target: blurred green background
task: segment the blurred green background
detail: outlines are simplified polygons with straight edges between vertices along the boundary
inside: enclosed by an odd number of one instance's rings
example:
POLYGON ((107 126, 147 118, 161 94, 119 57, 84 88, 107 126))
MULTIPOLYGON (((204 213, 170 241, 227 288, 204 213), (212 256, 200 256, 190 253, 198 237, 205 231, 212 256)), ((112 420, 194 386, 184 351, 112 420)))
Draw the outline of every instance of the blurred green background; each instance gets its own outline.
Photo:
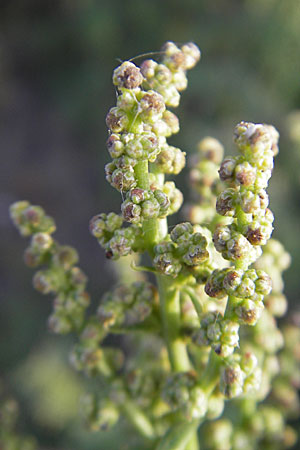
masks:
MULTIPOLYGON (((227 154, 233 153, 232 134, 235 124, 241 120, 271 123, 277 127, 281 135, 280 149, 270 188, 271 206, 276 218, 274 236, 282 241, 293 257, 293 265, 286 275, 286 290, 292 310, 300 307, 299 271, 300 267, 300 171, 300 0, 114 0, 1 0, 0 5, 0 113, 1 183, 0 208, 1 246, 0 278, 1 300, 0 333, 0 357, 3 389, 18 398, 21 409, 20 429, 36 437, 43 449, 72 449, 101 450, 138 448, 138 443, 128 440, 128 429, 122 423, 117 433, 90 435, 84 431, 77 413, 79 397, 84 390, 81 377, 73 372, 68 364, 68 352, 72 339, 48 335, 46 323, 52 303, 31 289, 32 271, 23 265, 22 254, 25 244, 11 225, 7 212, 10 204, 21 198, 43 206, 57 221, 57 240, 77 247, 81 256, 81 266, 89 277, 89 289, 96 304, 115 278, 114 271, 88 230, 88 220, 98 212, 119 211, 120 196, 104 181, 103 166, 110 159, 105 146, 107 135, 105 120, 106 111, 115 103, 115 94, 111 81, 111 72, 118 62, 146 52, 157 51, 166 40, 178 42, 194 41, 202 50, 202 58, 197 67, 189 73, 189 88, 183 95, 178 113, 181 123, 181 132, 171 140, 188 153, 193 151, 198 140, 209 134, 221 140, 225 144, 227 154)), ((186 172, 178 178, 177 184, 184 190, 186 172)))

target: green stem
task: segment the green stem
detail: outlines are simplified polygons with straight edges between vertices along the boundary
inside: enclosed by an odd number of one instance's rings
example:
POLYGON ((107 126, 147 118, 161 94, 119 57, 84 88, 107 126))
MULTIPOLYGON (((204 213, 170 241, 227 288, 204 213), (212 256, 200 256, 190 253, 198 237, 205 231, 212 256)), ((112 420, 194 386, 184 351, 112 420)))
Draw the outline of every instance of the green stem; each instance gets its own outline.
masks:
MULTIPOLYGON (((180 336, 181 320, 180 297, 179 289, 175 287, 174 281, 169 277, 161 275, 156 276, 159 289, 161 315, 164 335, 172 371, 177 372, 190 370, 191 367, 187 351, 186 345, 180 336)), ((188 444, 188 450, 198 450, 198 443, 197 432, 198 422, 189 424, 182 424, 173 428, 167 435, 165 443, 159 444, 158 449, 184 450, 188 444), (176 439, 179 443, 177 447, 173 445, 176 439), (173 440, 173 432, 176 436, 173 440)), ((151 219, 143 222, 144 242, 145 246, 152 258, 154 255, 154 247, 157 243, 166 238, 168 231, 167 221, 165 217, 164 219, 151 219)), ((148 169, 148 161, 139 161, 134 168, 138 187, 142 189, 150 189, 148 169)), ((164 182, 164 174, 156 174, 158 184, 162 187, 164 182)))
POLYGON ((184 291, 189 297, 190 298, 197 313, 199 320, 200 321, 202 317, 203 311, 201 303, 199 300, 199 299, 193 290, 193 289, 187 287, 183 289, 184 291))
POLYGON ((205 390, 208 396, 208 398, 215 388, 219 380, 219 370, 221 362, 221 360, 219 356, 212 350, 211 349, 208 361, 204 372, 200 380, 200 384, 202 389, 205 390))
POLYGON ((198 446, 197 429, 200 423, 199 420, 195 420, 191 422, 186 422, 177 424, 172 427, 161 440, 155 450, 196 450, 199 448, 198 446), (197 440, 197 447, 191 447, 189 443, 194 442, 197 440))
POLYGON ((130 422, 137 430, 141 435, 148 439, 153 440, 155 437, 155 433, 152 424, 148 418, 143 412, 130 398, 126 398, 124 402, 122 403, 121 407, 123 411, 127 418, 130 422))
POLYGON ((172 369, 174 372, 187 371, 191 368, 186 346, 180 336, 181 320, 180 297, 179 290, 174 287, 174 281, 167 276, 159 275, 157 277, 160 299, 161 313, 165 339, 168 351, 169 358, 172 369))

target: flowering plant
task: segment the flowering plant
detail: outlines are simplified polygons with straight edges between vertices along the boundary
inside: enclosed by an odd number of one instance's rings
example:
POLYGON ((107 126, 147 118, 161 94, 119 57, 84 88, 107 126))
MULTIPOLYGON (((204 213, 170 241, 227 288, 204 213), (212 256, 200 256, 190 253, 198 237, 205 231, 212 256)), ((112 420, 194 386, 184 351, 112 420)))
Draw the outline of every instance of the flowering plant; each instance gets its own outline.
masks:
POLYGON ((49 320, 49 328, 56 333, 75 333, 80 337, 71 354, 72 364, 88 376, 101 379, 101 393, 85 395, 82 405, 88 423, 93 431, 113 426, 123 414, 145 440, 145 448, 161 450, 195 450, 201 448, 220 450, 233 449, 280 449, 293 445, 296 440, 295 432, 285 421, 299 412, 297 391, 300 381, 299 359, 300 331, 292 322, 280 331, 275 320, 285 314, 287 304, 283 292, 282 272, 289 266, 289 256, 279 242, 271 238, 273 218, 266 189, 273 169, 273 160, 278 152, 278 133, 273 126, 240 122, 233 132, 239 155, 223 159, 223 147, 216 139, 206 138, 201 141, 189 175, 196 201, 184 208, 188 220, 169 229, 166 217, 179 211, 184 197, 173 181, 165 181, 165 175, 176 175, 184 168, 186 156, 181 150, 168 144, 167 138, 179 131, 179 119, 168 109, 179 106, 180 94, 187 86, 187 72, 200 60, 200 52, 195 44, 189 43, 179 47, 168 41, 162 49, 160 63, 148 58, 139 67, 127 60, 114 70, 113 81, 117 91, 117 104, 107 114, 106 121, 109 131, 107 146, 112 161, 105 166, 106 179, 122 196, 121 213, 98 214, 90 221, 90 231, 105 251, 107 258, 117 260, 124 257, 138 276, 132 284, 120 284, 103 296, 96 313, 86 314, 90 301, 86 290, 87 278, 78 265, 78 253, 72 248, 58 243, 53 237, 55 223, 40 207, 23 200, 12 205, 10 216, 22 235, 32 237, 25 254, 25 263, 31 267, 42 267, 33 277, 34 287, 42 293, 55 295, 53 312, 49 320), (111 334, 127 336, 128 348, 111 346, 111 334), (150 274, 153 283, 145 277, 150 274))

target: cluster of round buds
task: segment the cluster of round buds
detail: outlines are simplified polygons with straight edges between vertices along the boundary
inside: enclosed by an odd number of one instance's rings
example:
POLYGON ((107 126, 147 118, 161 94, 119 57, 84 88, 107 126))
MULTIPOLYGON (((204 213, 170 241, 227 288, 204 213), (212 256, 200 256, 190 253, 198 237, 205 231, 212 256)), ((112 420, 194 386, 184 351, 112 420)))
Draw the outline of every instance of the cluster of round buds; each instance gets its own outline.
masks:
POLYGON ((97 315, 103 327, 107 329, 113 326, 130 326, 142 322, 151 314, 154 305, 157 299, 157 290, 152 284, 142 281, 136 282, 129 286, 125 285, 118 286, 115 290, 106 294, 105 295, 97 311, 97 315))
POLYGON ((144 220, 156 218, 161 218, 167 215, 170 204, 169 198, 162 190, 156 189, 154 191, 135 188, 128 192, 126 200, 122 203, 121 208, 124 220, 131 223, 136 224, 144 220))
POLYGON ((228 295, 236 297, 236 304, 233 309, 238 318, 240 324, 255 325, 261 314, 261 312, 264 306, 263 301, 264 297, 271 293, 272 285, 271 278, 262 270, 249 269, 244 272, 239 270, 228 269, 223 281, 223 285, 228 295))
POLYGON ((240 232, 236 231, 236 227, 233 223, 232 225, 219 225, 217 226, 213 235, 213 240, 216 250, 220 252, 224 259, 234 262, 242 262, 244 266, 248 267, 252 263, 261 255, 261 248, 258 246, 253 246, 249 241, 246 236, 240 232))
POLYGON ((205 393, 197 383, 197 378, 195 372, 180 372, 172 375, 168 378, 162 392, 162 398, 170 407, 172 411, 176 411, 181 413, 185 419, 189 421, 194 419, 198 419, 204 416, 207 410, 207 396, 205 393))
POLYGON ((39 232, 43 233, 52 234, 56 230, 56 226, 54 220, 50 217, 46 215, 44 210, 39 206, 35 206, 26 201, 19 201, 11 205, 10 210, 10 215, 13 222, 19 231, 22 236, 29 236, 39 232))
POLYGON ((172 42, 168 42, 162 47, 163 56, 161 65, 152 60, 145 60, 141 66, 141 71, 145 79, 144 84, 148 87, 160 93, 163 97, 167 106, 176 107, 178 106, 180 100, 180 96, 179 92, 187 88, 187 84, 186 71, 194 67, 200 58, 200 52, 197 46, 192 43, 188 43, 179 48, 172 42))
POLYGON ((210 312, 205 314, 200 323, 200 329, 194 332, 192 337, 194 344, 201 346, 211 346, 217 355, 222 357, 226 357, 232 354, 239 343, 239 327, 238 323, 225 319, 217 312, 210 312))
POLYGON ((157 157, 155 162, 159 172, 169 174, 175 174, 175 175, 179 174, 185 165, 185 153, 176 147, 170 146, 166 144, 162 148, 158 156, 157 157))
POLYGON ((115 260, 130 253, 135 249, 135 244, 136 238, 140 235, 141 231, 138 227, 133 226, 126 228, 121 228, 123 221, 122 217, 114 213, 110 213, 107 215, 103 213, 93 217, 90 222, 90 231, 93 236, 97 238, 100 245, 105 249, 107 258, 115 260))
POLYGON ((111 428, 116 424, 119 419, 120 414, 118 409, 114 402, 109 399, 99 399, 94 395, 90 394, 86 394, 81 401, 81 410, 86 424, 91 431, 96 431, 100 430, 105 431, 111 428))
POLYGON ((146 91, 138 89, 138 90, 122 92, 118 97, 116 107, 112 107, 109 111, 106 118, 106 123, 109 129, 113 133, 128 133, 141 134, 150 128, 158 120, 162 119, 165 108, 164 98, 158 93, 152 90, 146 91))
POLYGON ((200 232, 194 232, 193 226, 190 223, 186 222, 175 226, 170 235, 171 241, 165 241, 160 243, 155 246, 154 251, 156 256, 153 261, 154 265, 158 271, 166 275, 176 277, 183 268, 193 268, 206 262, 209 258, 209 254, 207 250, 207 240, 200 232))
POLYGON ((211 137, 206 137, 199 142, 197 148, 198 152, 190 161, 191 170, 190 173, 190 181, 191 185, 200 195, 200 200, 201 204, 207 203, 211 204, 212 194, 216 195, 220 189, 220 183, 218 175, 218 168, 223 156, 224 150, 223 146, 218 140, 211 137))
POLYGON ((134 167, 136 163, 136 161, 126 156, 122 156, 122 157, 115 159, 111 162, 105 165, 105 171, 106 179, 114 188, 123 193, 135 187, 137 183, 134 171, 134 167))
POLYGON ((260 386, 262 373, 260 368, 258 366, 258 362, 256 357, 253 353, 249 352, 241 356, 237 354, 238 358, 230 359, 232 358, 227 359, 221 371, 220 378, 220 390, 226 398, 232 398, 258 390, 260 386))
POLYGON ((53 219, 45 215, 44 210, 37 206, 33 206, 26 202, 19 202, 11 206, 11 214, 15 223, 23 235, 32 235, 30 245, 25 251, 24 255, 25 263, 31 267, 44 266, 42 269, 36 272, 33 278, 33 282, 34 288, 43 294, 51 293, 56 295, 54 302, 54 310, 49 319, 49 326, 51 330, 57 333, 66 333, 81 326, 84 319, 84 313, 89 303, 89 296, 85 290, 87 282, 87 277, 80 268, 76 266, 79 260, 77 252, 75 249, 69 246, 63 246, 54 240, 51 235, 55 230, 55 225, 53 219))
POLYGON ((273 159, 278 150, 277 144, 278 140, 278 133, 272 126, 242 122, 235 128, 235 139, 241 155, 234 158, 226 158, 221 165, 219 172, 220 179, 229 185, 218 197, 216 208, 219 215, 232 217, 232 223, 227 227, 221 227, 217 229, 214 238, 216 249, 222 253, 223 257, 232 261, 245 259, 245 266, 249 265, 255 261, 260 255, 259 247, 266 244, 272 233, 273 229, 272 225, 274 218, 272 213, 268 208, 268 197, 265 190, 273 168, 273 159))
POLYGON ((155 134, 151 131, 147 131, 141 134, 126 133, 122 134, 118 134, 114 133, 110 135, 107 141, 107 147, 110 154, 113 159, 118 158, 122 156, 126 156, 134 160, 148 160, 151 162, 155 161, 156 157, 159 153, 161 149, 160 150, 159 140, 155 134))

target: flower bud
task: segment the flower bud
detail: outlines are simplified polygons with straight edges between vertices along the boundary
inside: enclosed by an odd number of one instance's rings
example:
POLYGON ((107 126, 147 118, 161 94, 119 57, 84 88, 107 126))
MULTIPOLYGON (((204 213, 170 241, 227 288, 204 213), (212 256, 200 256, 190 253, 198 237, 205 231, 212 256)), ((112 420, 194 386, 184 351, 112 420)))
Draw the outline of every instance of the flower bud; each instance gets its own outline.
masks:
POLYGON ((130 62, 126 61, 115 69, 113 73, 113 84, 119 88, 131 89, 135 89, 141 85, 143 81, 143 77, 139 68, 135 66, 136 65, 130 62))
POLYGON ((227 158, 222 161, 219 171, 219 174, 221 181, 232 181, 233 179, 234 172, 237 162, 235 158, 227 158))
POLYGON ((55 281, 52 273, 51 270, 43 270, 36 272, 33 278, 33 284, 34 288, 43 294, 47 294, 54 291, 55 289, 55 281))
POLYGON ((141 113, 144 118, 152 123, 153 123, 158 119, 160 119, 165 109, 165 104, 162 96, 154 91, 151 90, 144 93, 140 101, 139 105, 141 109, 142 113, 141 113))
POLYGON ((226 294, 226 292, 223 285, 225 274, 226 276, 227 270, 228 269, 223 269, 219 270, 214 270, 210 276, 205 286, 205 290, 206 294, 210 297, 219 299, 224 297, 226 294))
POLYGON ((177 212, 180 208, 183 202, 183 195, 179 189, 177 189, 174 182, 166 182, 163 187, 163 191, 167 196, 169 200, 170 204, 168 211, 168 215, 171 215, 177 212))
POLYGON ((235 168, 235 178, 238 183, 242 186, 246 186, 247 187, 254 185, 254 183, 256 179, 256 168, 252 166, 247 162, 242 162, 244 163, 238 164, 235 168))
POLYGON ((257 322, 261 315, 261 310, 262 312, 263 305, 261 306, 249 299, 245 299, 237 305, 234 310, 235 314, 237 315, 240 320, 241 324, 249 325, 252 326, 256 325, 257 322))
POLYGON ((77 251, 72 247, 68 246, 59 246, 55 253, 53 257, 53 262, 57 265, 61 266, 66 270, 70 268, 78 262, 79 258, 77 251))
POLYGON ((235 214, 235 210, 237 193, 234 189, 226 189, 219 195, 217 199, 216 206, 217 213, 223 216, 232 216, 235 214))
POLYGON ((200 155, 201 159, 205 159, 211 161, 216 164, 220 163, 222 159, 224 151, 224 147, 223 146, 217 139, 210 137, 206 137, 199 142, 197 146, 198 151, 200 155))
POLYGON ((165 253, 156 255, 153 261, 153 263, 155 267, 160 273, 171 276, 174 278, 178 275, 181 270, 182 266, 178 260, 178 259, 174 257, 172 253, 168 252, 165 253))
POLYGON ((185 153, 179 149, 171 146, 165 145, 157 157, 155 162, 159 170, 164 173, 173 174, 177 175, 182 170, 185 165, 185 153))
POLYGON ((244 375, 240 367, 236 362, 232 364, 223 368, 221 372, 220 387, 221 392, 228 398, 233 398, 239 396, 243 391, 244 375))
POLYGON ((106 124, 109 129, 114 133, 119 133, 123 131, 127 128, 129 124, 129 120, 127 114, 119 108, 118 107, 114 107, 109 110, 109 111, 106 117, 106 124))
POLYGON ((116 134, 111 134, 108 139, 106 143, 108 151, 109 151, 111 157, 114 158, 119 158, 124 152, 124 145, 121 140, 120 135, 116 134))
POLYGON ((189 222, 185 222, 176 225, 171 232, 170 236, 172 241, 176 243, 185 242, 193 232, 193 227, 189 222))
POLYGON ((229 227, 221 225, 220 225, 218 226, 217 226, 215 231, 213 235, 213 242, 217 251, 222 252, 226 251, 227 247, 227 243, 230 241, 231 237, 231 231, 229 227))

